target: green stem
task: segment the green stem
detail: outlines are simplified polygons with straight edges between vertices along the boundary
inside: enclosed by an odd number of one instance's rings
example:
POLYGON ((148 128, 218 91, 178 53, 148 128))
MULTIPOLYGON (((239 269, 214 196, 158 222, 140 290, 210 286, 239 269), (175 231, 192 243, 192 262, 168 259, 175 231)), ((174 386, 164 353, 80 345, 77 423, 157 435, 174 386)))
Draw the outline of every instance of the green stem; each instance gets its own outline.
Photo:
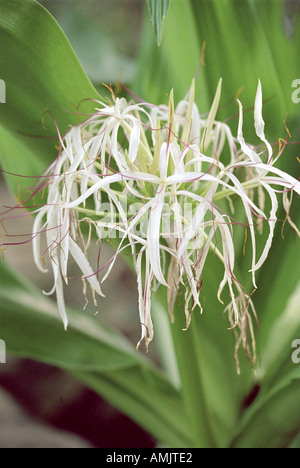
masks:
MULTIPOLYGON (((225 189, 216 193, 214 197, 214 202, 236 194, 233 190, 229 189, 225 189)), ((257 188, 261 185, 257 178, 256 179, 247 181, 247 182, 241 184, 244 189, 247 190, 257 188)))
MULTIPOLYGON (((93 216, 98 217, 104 217, 108 215, 108 212, 105 212, 88 209, 81 207, 73 207, 73 210, 84 214, 93 216)), ((109 213, 109 216, 113 215, 114 217, 119 218, 119 213, 109 213)))

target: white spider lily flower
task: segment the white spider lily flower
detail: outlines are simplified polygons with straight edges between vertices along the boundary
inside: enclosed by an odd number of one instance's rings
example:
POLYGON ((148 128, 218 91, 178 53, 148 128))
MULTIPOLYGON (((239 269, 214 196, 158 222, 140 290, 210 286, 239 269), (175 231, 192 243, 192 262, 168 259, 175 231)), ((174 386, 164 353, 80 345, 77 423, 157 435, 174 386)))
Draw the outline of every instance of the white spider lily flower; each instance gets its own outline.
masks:
POLYGON ((179 293, 185 298, 186 327, 190 324, 193 312, 197 307, 202 313, 201 293, 203 274, 207 264, 215 256, 224 268, 224 277, 216 288, 216 297, 221 303, 226 288, 231 302, 224 307, 237 339, 235 352, 236 360, 239 347, 243 346, 248 356, 255 355, 254 329, 251 318, 256 316, 250 293, 246 292, 236 277, 235 264, 242 254, 237 249, 235 224, 239 224, 250 233, 252 257, 250 268, 253 285, 257 288, 255 272, 262 267, 270 252, 277 220, 279 187, 283 193, 283 203, 290 225, 300 234, 290 215, 292 193, 300 194, 300 182, 274 165, 282 153, 275 157, 273 148, 266 138, 263 116, 262 85, 258 83, 254 109, 254 129, 267 151, 259 154, 255 148, 247 143, 243 134, 243 106, 238 100, 239 118, 236 138, 228 125, 216 120, 221 94, 222 81, 220 79, 211 109, 205 116, 201 115, 195 101, 195 81, 184 99, 175 107, 172 91, 167 105, 137 104, 112 95, 113 101, 108 103, 97 102, 95 112, 84 122, 71 128, 61 141, 59 156, 46 173, 39 190, 47 190, 47 204, 37 210, 33 230, 33 256, 38 269, 43 273, 47 272, 45 253, 48 253, 55 284, 50 293, 56 293, 58 306, 65 328, 67 319, 62 285, 68 282, 68 266, 70 257, 74 259, 81 273, 81 279, 90 285, 94 297, 103 296, 101 285, 108 277, 119 255, 131 248, 133 266, 137 276, 138 306, 142 332, 139 344, 144 340, 148 346, 154 335, 151 313, 152 294, 159 287, 165 287, 169 306, 170 318, 174 320, 173 310, 179 293), (89 223, 89 233, 93 228, 96 239, 102 242, 107 231, 114 242, 116 250, 108 263, 93 268, 88 257, 90 238, 85 242, 81 229, 82 223, 89 223), (269 224, 269 232, 262 252, 257 251, 257 226, 263 219, 269 224), (244 213, 243 219, 232 219, 232 198, 239 201, 244 213), (269 197, 271 208, 268 216, 265 212, 263 196, 258 204, 252 193, 256 190, 269 197), (48 249, 42 254, 41 236, 44 232, 48 249))
MULTIPOLYGON (((270 229, 270 233, 263 252, 259 260, 252 268, 252 273, 261 268, 267 258, 271 248, 277 219, 277 212, 279 206, 276 191, 272 186, 279 185, 299 194, 300 185, 299 181, 283 171, 273 166, 276 160, 273 156, 274 151, 271 145, 266 139, 264 130, 265 124, 262 114, 263 103, 261 82, 259 80, 255 103, 254 113, 255 129, 257 135, 266 146, 268 154, 268 159, 267 164, 263 162, 260 156, 252 149, 245 142, 242 129, 243 123, 242 103, 238 100, 240 111, 239 118, 238 139, 241 149, 245 156, 249 158, 252 168, 256 170, 258 175, 257 182, 269 195, 271 202, 271 209, 268 221, 270 229), (279 177, 273 179, 267 176, 270 174, 275 174, 279 177)), ((242 165, 246 163, 244 161, 242 165)))

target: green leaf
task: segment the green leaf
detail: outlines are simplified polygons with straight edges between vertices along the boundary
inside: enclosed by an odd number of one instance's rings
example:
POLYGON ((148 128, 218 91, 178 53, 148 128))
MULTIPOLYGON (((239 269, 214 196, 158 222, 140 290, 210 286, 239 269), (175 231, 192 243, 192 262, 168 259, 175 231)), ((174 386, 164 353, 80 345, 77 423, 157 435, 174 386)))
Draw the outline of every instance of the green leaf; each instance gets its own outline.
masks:
POLYGON ((299 284, 289 301, 285 312, 269 323, 267 339, 263 346, 260 358, 260 365, 257 371, 257 385, 259 389, 259 393, 253 405, 244 412, 241 421, 238 434, 235 439, 233 446, 238 447, 272 448, 288 447, 295 436, 300 430, 299 411, 298 413, 300 385, 300 367, 293 363, 292 358, 293 349, 292 342, 300 337, 300 321, 299 314, 300 286, 299 284))
POLYGON ((62 135, 67 129, 70 124, 76 124, 80 118, 79 113, 91 112, 94 106, 91 101, 81 101, 91 98, 97 99, 99 96, 83 70, 67 39, 58 24, 48 11, 34 0, 0 0, 0 48, 1 79, 6 83, 6 104, 0 104, 0 123, 41 159, 45 165, 49 165, 56 156, 57 130, 53 122, 55 120, 62 135), (53 118, 48 114, 43 115, 47 109, 52 114, 53 118), (45 115, 45 127, 42 121, 45 115))
POLYGON ((140 353, 121 335, 102 323, 99 319, 84 312, 68 310, 69 324, 68 331, 64 331, 56 305, 38 292, 35 287, 16 274, 4 263, 0 261, 0 300, 1 304, 0 315, 1 339, 5 340, 8 354, 29 358, 51 364, 71 373, 145 428, 159 441, 173 447, 189 447, 191 442, 187 420, 180 394, 162 372, 140 353))
MULTIPOLYGON (((204 448, 226 448, 230 443, 240 417, 240 409, 245 391, 245 382, 247 375, 251 383, 251 369, 244 366, 243 378, 237 374, 233 354, 234 343, 232 334, 227 328, 223 315, 224 306, 216 301, 216 297, 212 294, 205 293, 205 310, 202 316, 198 310, 193 311, 190 327, 186 331, 184 300, 180 297, 176 303, 175 316, 175 323, 170 325, 182 384, 182 392, 187 413, 189 417, 194 446, 204 448)), ((214 275, 210 278, 205 276, 204 281, 207 291, 216 291, 216 274, 222 276, 220 263, 216 260, 214 264, 214 275)), ((167 292, 160 291, 157 298, 167 311, 167 292)))
POLYGON ((246 414, 241 425, 240 429, 233 442, 231 448, 288 448, 295 436, 300 430, 299 406, 300 390, 300 371, 297 369, 289 375, 266 396, 258 399, 255 405, 246 414))
MULTIPOLYGON (((164 30, 164 39, 159 49, 158 48, 147 16, 144 23, 144 28, 139 57, 137 76, 133 87, 135 92, 143 98, 152 103, 159 104, 163 102, 167 102, 166 93, 169 93, 174 87, 174 93, 175 101, 181 100, 187 92, 198 67, 201 55, 201 45, 198 40, 197 35, 197 26, 194 20, 193 12, 189 1, 173 0, 168 13, 168 20, 165 25, 164 30)), ((202 105, 206 113, 208 106, 208 99, 206 87, 200 87, 197 80, 196 93, 198 100, 203 98, 202 105)), ((219 77, 215 77, 214 93, 216 89, 219 77)))
POLYGON ((147 0, 147 4, 151 15, 151 21, 154 32, 158 45, 160 45, 162 40, 164 23, 167 15, 171 0, 147 0))
POLYGON ((246 109, 253 105, 258 78, 261 79, 265 99, 273 99, 265 108, 265 120, 272 123, 272 130, 268 125, 268 132, 281 128, 283 119, 289 110, 289 117, 297 115, 297 106, 292 101, 292 82, 298 75, 297 66, 300 44, 299 38, 300 32, 296 27, 293 38, 287 38, 283 28, 283 10, 281 1, 199 0, 172 0, 164 30, 164 40, 159 50, 155 47, 150 37, 149 28, 145 27, 144 38, 141 50, 140 66, 136 84, 137 91, 145 100, 157 99, 157 105, 173 87, 178 100, 185 95, 202 62, 202 67, 196 83, 196 97, 200 106, 200 111, 204 113, 208 111, 208 104, 212 102, 219 78, 223 78, 222 102, 226 105, 219 118, 226 118, 237 113, 235 98, 238 91, 243 91, 240 97, 246 109), (201 59, 201 51, 205 42, 205 67, 201 59), (274 119, 274 108, 278 111, 278 119, 274 119))
POLYGON ((292 346, 293 341, 300 338, 300 282, 296 289, 289 301, 286 310, 275 320, 269 325, 268 329, 269 333, 261 353, 261 364, 259 372, 263 374, 263 390, 271 388, 276 383, 284 379, 286 373, 296 366, 292 362, 291 356, 293 351, 292 346))
MULTIPOLYGON (((130 49, 126 55, 118 51, 118 43, 122 40, 122 49, 127 52, 127 49, 123 43, 126 39, 122 33, 126 28, 120 30, 117 26, 109 34, 101 28, 101 24, 95 20, 95 17, 93 4, 87 5, 89 11, 86 15, 82 15, 80 4, 77 1, 73 8, 63 8, 57 19, 71 44, 79 60, 91 81, 97 86, 102 82, 109 83, 117 83, 122 76, 122 82, 130 83, 135 75, 136 61, 131 57, 130 49)), ((116 7, 115 17, 123 22, 123 11, 126 7, 126 2, 120 12, 116 7)), ((106 21, 114 21, 107 11, 106 16, 106 21)), ((114 8, 108 10, 114 14, 114 8)), ((100 22, 105 22, 104 17, 100 22)), ((126 22, 127 27, 131 26, 126 22)))
POLYGON ((30 151, 22 144, 20 140, 15 137, 0 125, 0 160, 3 170, 8 171, 3 173, 9 188, 14 195, 17 196, 21 193, 23 194, 23 198, 25 198, 25 192, 27 188, 33 185, 33 180, 29 177, 35 177, 42 174, 45 168, 45 165, 42 159, 37 157, 34 153, 30 151))

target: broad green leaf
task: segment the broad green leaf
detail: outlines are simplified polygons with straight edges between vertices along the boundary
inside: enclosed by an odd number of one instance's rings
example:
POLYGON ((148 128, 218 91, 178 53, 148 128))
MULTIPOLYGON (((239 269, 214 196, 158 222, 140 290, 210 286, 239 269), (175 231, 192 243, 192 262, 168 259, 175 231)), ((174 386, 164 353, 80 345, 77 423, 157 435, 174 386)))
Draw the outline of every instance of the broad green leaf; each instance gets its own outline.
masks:
POLYGON ((187 420, 180 394, 165 376, 147 359, 141 354, 120 334, 106 326, 98 319, 84 312, 69 310, 69 329, 65 332, 60 320, 56 305, 47 299, 23 278, 18 276, 1 260, 0 267, 1 282, 0 287, 0 319, 1 337, 6 343, 8 353, 17 356, 27 357, 53 365, 70 372, 148 430, 158 440, 173 447, 187 447, 191 444, 187 420))
POLYGON ((292 346, 293 341, 300 338, 300 282, 296 290, 290 299, 286 310, 275 320, 273 324, 269 326, 269 334, 261 355, 261 369, 258 371, 263 374, 263 390, 270 388, 270 386, 276 382, 280 382, 285 376, 286 372, 295 366, 292 362, 291 356, 293 351, 292 346))
MULTIPOLYGON (((170 325, 182 384, 182 391, 187 411, 189 415, 193 435, 198 447, 212 447, 224 448, 228 446, 239 420, 239 414, 245 391, 244 379, 250 375, 251 382, 251 368, 244 366, 243 378, 237 374, 233 355, 234 339, 223 316, 224 306, 217 302, 215 296, 205 293, 205 306, 203 316, 197 309, 193 313, 189 329, 185 331, 186 325, 185 320, 184 301, 181 296, 176 304, 175 315, 175 323, 170 325)), ((214 263, 214 277, 210 278, 206 275, 204 280, 206 289, 216 291, 216 277, 222 277, 221 266, 216 259, 214 263)), ((166 291, 161 291, 157 297, 166 309, 167 295, 166 291)))
POLYGON ((10 189, 15 196, 22 194, 22 199, 26 198, 25 192, 28 187, 34 185, 34 179, 30 179, 30 177, 36 177, 42 174, 45 168, 45 164, 41 157, 40 159, 17 139, 15 136, 0 126, 0 160, 2 168, 7 171, 4 175, 10 189))
POLYGON ((0 104, 0 123, 38 156, 46 166, 53 161, 57 152, 55 148, 57 144, 57 130, 53 122, 55 120, 62 135, 67 129, 70 124, 76 124, 81 117, 77 113, 90 112, 94 107, 91 101, 83 101, 92 98, 100 98, 82 68, 66 37, 56 21, 47 10, 34 0, 0 0, 0 78, 6 83, 6 104, 0 104), (52 114, 53 118, 46 111, 52 114))
POLYGON ((258 399, 254 406, 248 411, 230 448, 288 448, 296 435, 300 430, 299 404, 300 392, 300 374, 299 369, 297 369, 289 375, 266 396, 258 399))
POLYGON ((147 0, 148 9, 149 9, 151 17, 151 21, 154 32, 158 45, 160 45, 162 40, 163 34, 164 21, 165 21, 167 15, 171 0, 147 0))

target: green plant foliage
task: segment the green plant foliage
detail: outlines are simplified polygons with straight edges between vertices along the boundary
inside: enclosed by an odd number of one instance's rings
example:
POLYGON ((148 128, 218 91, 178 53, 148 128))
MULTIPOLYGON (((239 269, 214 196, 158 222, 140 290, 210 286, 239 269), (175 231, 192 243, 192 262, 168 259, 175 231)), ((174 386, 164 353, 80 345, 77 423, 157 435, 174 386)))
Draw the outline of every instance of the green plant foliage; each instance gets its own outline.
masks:
POLYGON ((295 23, 294 37, 287 37, 283 25, 283 2, 279 0, 271 1, 227 0, 173 0, 168 15, 168 20, 164 29, 164 39, 160 49, 157 48, 149 27, 146 22, 144 40, 141 51, 140 66, 136 82, 136 89, 143 98, 156 102, 165 101, 165 93, 173 88, 178 101, 187 91, 202 62, 202 68, 197 81, 196 95, 201 112, 206 112, 215 92, 219 78, 223 77, 223 105, 227 105, 218 117, 226 118, 237 113, 235 98, 239 92, 246 109, 252 107, 258 78, 262 81, 265 99, 272 99, 265 107, 265 119, 274 127, 269 132, 273 130, 278 131, 287 112, 291 113, 290 117, 298 115, 297 106, 292 101, 292 81, 298 77, 297 60, 299 54, 300 40, 299 19, 295 23), (273 118, 275 107, 279 114, 277 123, 273 118), (201 58, 205 49, 205 66, 201 58))
POLYGON ((299 371, 297 370, 281 381, 276 388, 271 390, 267 396, 258 400, 251 410, 246 413, 241 426, 241 431, 234 439, 231 448, 285 448, 289 447, 295 436, 300 430, 299 412, 297 411, 300 395, 300 390, 299 371))
POLYGON ((77 58, 63 32, 52 16, 38 3, 33 0, 0 0, 0 36, 1 48, 0 52, 1 78, 6 84, 6 104, 1 106, 0 123, 43 161, 46 166, 50 164, 56 156, 57 132, 53 119, 55 120, 61 133, 65 132, 70 124, 77 124, 79 117, 76 112, 84 113, 92 110, 94 106, 91 102, 82 101, 91 98, 100 98, 84 72, 77 58))
POLYGON ((7 183, 12 193, 16 196, 22 195, 23 199, 26 199, 27 188, 33 185, 33 179, 27 178, 28 177, 36 177, 42 174, 45 168, 45 161, 27 148, 22 142, 22 141, 14 136, 3 127, 0 126, 0 160, 2 168, 5 170, 4 175, 7 183))
POLYGON ((158 45, 160 45, 162 40, 164 23, 167 15, 171 0, 147 0, 148 7, 151 17, 151 21, 154 32, 158 45))
MULTIPOLYGON (((162 442, 171 447, 288 447, 299 431, 299 370, 291 361, 291 343, 299 331, 299 266, 300 244, 287 222, 283 234, 280 226, 277 231, 270 258, 258 277, 258 291, 253 297, 259 319, 256 374, 251 370, 247 361, 241 356, 242 376, 237 376, 233 355, 234 345, 233 334, 228 330, 222 314, 224 308, 216 299, 216 285, 222 274, 218 260, 212 255, 203 277, 205 312, 203 316, 193 316, 189 331, 181 332, 184 325, 178 318, 183 314, 181 301, 176 305, 175 326, 171 327, 179 372, 178 388, 150 362, 135 351, 126 340, 94 318, 80 312, 70 311, 70 326, 67 334, 63 330, 56 307, 5 265, 0 263, 1 338, 7 342, 9 353, 47 362, 62 368, 73 374, 138 422, 162 442), (253 402, 248 398, 254 388, 259 388, 258 396, 253 402)), ((172 0, 169 10, 169 2, 147 0, 156 37, 160 43, 164 27, 164 38, 159 49, 151 31, 147 12, 139 62, 139 70, 133 88, 142 98, 154 103, 168 102, 166 95, 173 87, 177 102, 185 95, 201 63, 196 94, 200 110, 205 113, 211 106, 219 79, 223 77, 223 89, 217 119, 232 117, 230 124, 234 134, 237 127, 237 94, 251 112, 245 115, 245 137, 253 135, 253 105, 258 77, 262 83, 265 99, 264 110, 267 138, 274 142, 280 137, 286 138, 285 118, 295 144, 299 137, 300 107, 292 101, 292 81, 298 78, 298 61, 300 49, 300 29, 296 18, 293 22, 293 34, 285 35, 283 1, 254 0, 172 0), (168 11, 168 21, 163 22, 168 11)), ((10 172, 27 175, 40 174, 56 156, 57 130, 46 108, 50 111, 62 133, 78 121, 77 106, 86 98, 98 99, 98 95, 82 68, 63 32, 49 13, 33 0, 0 0, 0 49, 1 77, 7 84, 7 103, 0 106, 0 159, 2 167, 10 172)), ((299 172, 298 147, 290 145, 281 165, 298 179, 299 172)), ((241 246, 241 254, 237 260, 240 277, 248 275, 249 263, 243 252, 244 231, 237 240, 241 246)), ((26 187, 27 179, 6 176, 14 194, 26 187)), ((93 103, 84 100, 78 110, 84 114, 93 108, 93 103)), ((299 199, 291 215, 299 227, 299 199)), ((166 297, 162 295, 156 297, 162 310, 166 308, 166 297)), ((239 206, 235 206, 237 218, 239 206)))
POLYGON ((95 391, 104 396, 115 406, 128 414, 151 433, 158 440, 179 448, 183 443, 187 448, 191 443, 187 421, 181 401, 181 395, 164 375, 149 360, 144 357, 120 334, 106 326, 96 318, 80 311, 69 310, 69 327, 67 332, 64 331, 56 306, 35 289, 32 285, 1 261, 0 266, 0 296, 1 308, 0 312, 1 338, 5 340, 8 354, 37 360, 56 366, 74 375, 95 391))

